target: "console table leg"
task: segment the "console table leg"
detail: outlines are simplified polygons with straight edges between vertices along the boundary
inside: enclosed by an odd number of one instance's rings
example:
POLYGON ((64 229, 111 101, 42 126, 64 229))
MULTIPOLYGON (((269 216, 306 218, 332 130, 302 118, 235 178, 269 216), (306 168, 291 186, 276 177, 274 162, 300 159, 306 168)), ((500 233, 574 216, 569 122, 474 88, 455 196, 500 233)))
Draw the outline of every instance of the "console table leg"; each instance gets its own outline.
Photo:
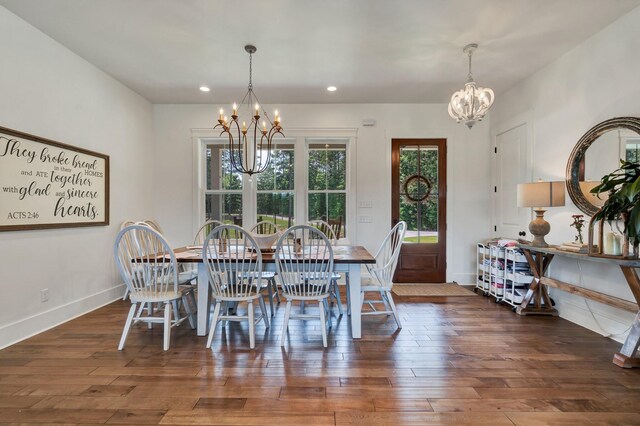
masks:
POLYGON ((558 316, 557 310, 553 308, 545 286, 539 281, 545 274, 553 258, 553 254, 547 254, 539 253, 533 254, 529 249, 523 249, 523 252, 531 268, 534 278, 520 306, 516 309, 516 313, 520 315, 547 315, 558 316), (529 307, 532 298, 535 304, 534 308, 529 307), (544 307, 541 305, 544 301, 544 307))
POLYGON ((621 350, 614 355, 613 362, 616 365, 620 367, 627 368, 640 367, 640 358, 633 357, 640 346, 640 311, 636 316, 634 322, 626 340, 621 350))

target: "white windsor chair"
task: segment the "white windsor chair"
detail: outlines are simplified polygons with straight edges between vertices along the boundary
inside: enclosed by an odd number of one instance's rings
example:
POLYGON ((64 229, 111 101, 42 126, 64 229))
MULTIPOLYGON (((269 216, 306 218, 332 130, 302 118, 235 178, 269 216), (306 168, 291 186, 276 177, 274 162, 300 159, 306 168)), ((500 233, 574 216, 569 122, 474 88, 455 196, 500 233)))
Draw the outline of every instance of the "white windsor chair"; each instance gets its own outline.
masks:
POLYGON ((283 294, 287 301, 280 343, 283 347, 287 332, 289 319, 299 319, 306 320, 320 318, 323 346, 327 348, 327 321, 331 321, 328 311, 327 297, 328 299, 333 265, 333 250, 329 241, 325 235, 316 228, 306 225, 296 225, 285 231, 278 241, 275 254, 276 268, 282 284, 283 294), (308 302, 313 301, 318 302, 319 315, 305 314, 303 309, 299 314, 291 314, 292 301, 308 302))
POLYGON ((206 238, 211 231, 218 226, 224 225, 223 223, 217 220, 207 220, 200 228, 197 232, 194 238, 193 245, 196 246, 202 246, 206 238))
MULTIPOLYGON (((260 221, 250 228, 249 232, 252 234, 260 245, 259 240, 263 235, 268 237, 273 236, 275 241, 279 237, 281 231, 275 223, 268 221, 260 221)), ((266 282, 265 286, 267 288, 270 307, 270 314, 273 318, 275 314, 274 303, 274 297, 277 301, 278 306, 281 302, 275 277, 275 272, 267 271, 262 271, 261 276, 266 282)), ((270 239, 266 242, 269 244, 270 239)))
POLYGON ((400 330, 402 327, 391 292, 393 285, 392 279, 396 268, 407 225, 405 221, 400 221, 389 232, 375 255, 376 263, 372 265, 365 265, 372 278, 363 282, 361 289, 361 304, 368 303, 372 311, 366 312, 362 312, 362 315, 392 314, 400 330), (381 300, 365 300, 365 294, 368 292, 377 292, 381 295, 381 300), (386 306, 384 311, 376 310, 374 303, 382 303, 386 306))
POLYGON ((193 298, 193 293, 180 287, 178 281, 177 262, 173 251, 161 235, 156 231, 147 226, 141 225, 131 225, 121 230, 117 236, 114 246, 114 255, 119 272, 129 290, 129 296, 132 302, 119 344, 118 351, 123 349, 132 325, 140 321, 147 322, 150 329, 153 323, 164 323, 164 351, 168 350, 170 345, 170 334, 171 328, 178 325, 189 317, 192 326, 195 326, 195 318, 187 300, 189 293, 193 298), (172 308, 181 298, 189 316, 171 321, 172 308), (161 304, 164 309, 164 317, 154 316, 153 304, 161 304), (138 305, 148 305, 147 316, 142 316, 143 308, 136 313, 138 305))
MULTIPOLYGON (((329 240, 332 246, 336 246, 338 243, 338 239, 333 227, 328 223, 322 220, 309 221, 308 225, 317 229, 325 235, 329 240)), ((329 299, 329 303, 333 304, 332 299, 335 299, 338 308, 339 316, 343 316, 343 307, 342 307, 340 291, 338 285, 338 281, 341 277, 340 273, 333 272, 331 278, 330 292, 329 299)), ((348 273, 345 273, 345 278, 347 291, 346 292, 347 298, 348 312, 350 312, 349 289, 349 277, 348 273)))
POLYGON ((233 225, 222 225, 213 229, 206 238, 203 247, 203 260, 206 270, 215 305, 206 347, 211 347, 217 323, 221 321, 248 321, 249 327, 250 349, 255 348, 255 325, 262 319, 265 325, 269 329, 269 322, 264 301, 260 292, 261 284, 262 255, 255 240, 243 228, 233 225), (247 302, 247 316, 228 315, 226 311, 227 303, 247 302), (257 299, 262 314, 255 318, 253 304, 257 299))

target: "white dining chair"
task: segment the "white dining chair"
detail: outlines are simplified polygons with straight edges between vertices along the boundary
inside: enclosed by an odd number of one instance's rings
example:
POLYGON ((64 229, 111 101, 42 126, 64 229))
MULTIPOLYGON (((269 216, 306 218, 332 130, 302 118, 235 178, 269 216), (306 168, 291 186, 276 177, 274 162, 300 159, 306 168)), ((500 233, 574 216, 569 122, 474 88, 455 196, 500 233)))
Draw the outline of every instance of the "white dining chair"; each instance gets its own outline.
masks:
POLYGON ((140 321, 148 323, 150 329, 154 323, 164 323, 164 342, 163 347, 165 351, 169 349, 171 328, 178 325, 188 318, 195 328, 195 315, 191 311, 187 298, 191 296, 194 307, 193 289, 179 287, 178 278, 178 267, 175 254, 166 241, 158 232, 145 225, 130 225, 121 230, 117 236, 114 246, 114 255, 117 267, 129 291, 129 296, 132 303, 117 350, 123 349, 132 325, 140 321), (182 300, 188 315, 172 321, 172 307, 176 306, 178 300, 182 300), (164 317, 154 316, 154 304, 159 304, 164 311, 164 317), (146 311, 148 315, 143 315, 144 309, 138 309, 138 305, 144 306, 146 303, 149 307, 146 311))
POLYGON ((142 221, 141 222, 147 225, 153 229, 160 234, 164 236, 164 232, 160 226, 157 221, 150 219, 146 219, 142 221))
POLYGON ((362 281, 361 292, 361 304, 367 303, 372 310, 368 312, 362 312, 362 315, 366 315, 393 314, 395 320, 399 329, 403 328, 391 293, 393 285, 393 277, 397 264, 407 225, 405 221, 400 221, 392 228, 383 241, 375 256, 376 263, 371 265, 365 265, 371 278, 362 281), (380 294, 381 300, 365 300, 365 296, 367 292, 376 292, 380 294), (376 310, 374 304, 380 304, 384 304, 386 310, 376 310))
POLYGON ((249 231, 252 233, 262 235, 266 235, 278 233, 281 231, 276 224, 270 221, 260 221, 251 227, 249 231))
MULTIPOLYGON (((185 306, 185 312, 195 312, 197 309, 194 293, 196 288, 193 284, 197 277, 197 269, 193 269, 183 263, 178 263, 178 282, 181 287, 182 291, 186 292, 190 295, 189 300, 193 301, 192 307, 185 306)), ((160 235, 165 242, 169 244, 161 229, 157 223, 151 220, 145 220, 134 223, 137 225, 145 226, 153 230, 160 235)), ((173 301, 173 313, 176 321, 181 320, 180 300, 173 301)), ((154 309, 153 305, 141 303, 139 309, 140 314, 145 309, 154 309)), ((193 329, 195 323, 190 320, 193 329)))
POLYGON ((290 319, 299 319, 306 320, 320 318, 323 346, 327 348, 327 320, 331 321, 328 311, 327 297, 328 299, 333 265, 333 250, 329 241, 325 235, 316 228, 306 225, 296 225, 285 231, 278 241, 275 254, 276 268, 282 284, 283 294, 287 301, 280 343, 283 347, 288 329, 288 323, 290 319), (301 304, 314 301, 318 303, 319 315, 313 315, 302 310, 299 314, 292 314, 291 310, 293 301, 300 301, 301 304))
MULTIPOLYGON (((274 242, 280 235, 281 230, 280 230, 275 223, 268 221, 260 221, 250 228, 249 232, 250 232, 258 244, 261 245, 260 240, 262 238, 267 238, 266 243, 270 245, 272 240, 268 237, 272 237, 274 242)), ((279 306, 281 301, 275 277, 276 273, 271 271, 261 271, 261 275, 267 290, 267 295, 270 306, 270 313, 271 317, 275 317, 274 298, 279 306)), ((262 251, 265 248, 261 248, 262 251)))
MULTIPOLYGON (((120 229, 121 230, 127 227, 135 224, 135 222, 133 221, 128 220, 126 221, 125 221, 121 224, 120 229)), ((122 300, 126 300, 127 299, 129 295, 129 291, 128 287, 125 286, 125 292, 124 292, 122 300)))
MULTIPOLYGON (((329 302, 332 306, 334 300, 335 300, 338 308, 339 316, 343 316, 343 307, 342 307, 340 291, 338 285, 338 281, 341 277, 340 273, 333 272, 331 278, 329 302)), ((325 235, 329 240, 332 246, 336 246, 338 243, 338 239, 332 226, 328 223, 322 220, 313 220, 307 224, 317 229, 325 235)), ((348 273, 345 273, 345 279, 347 287, 347 301, 349 306, 348 279, 349 281, 348 273)))
POLYGON ((248 321, 249 329, 250 349, 255 348, 255 325, 262 320, 268 329, 269 322, 263 297, 260 292, 261 286, 262 255, 255 240, 243 228, 233 225, 222 225, 213 229, 206 238, 203 245, 203 259, 215 305, 206 347, 211 347, 217 324, 221 321, 248 321), (247 316, 238 315, 236 310, 233 315, 228 315, 226 311, 226 304, 247 302, 247 316), (254 304, 257 300, 262 314, 255 318, 254 311, 254 304))
POLYGON ((197 232, 194 238, 193 245, 196 246, 202 246, 207 236, 212 230, 218 226, 223 225, 222 221, 214 220, 207 220, 200 228, 197 232))

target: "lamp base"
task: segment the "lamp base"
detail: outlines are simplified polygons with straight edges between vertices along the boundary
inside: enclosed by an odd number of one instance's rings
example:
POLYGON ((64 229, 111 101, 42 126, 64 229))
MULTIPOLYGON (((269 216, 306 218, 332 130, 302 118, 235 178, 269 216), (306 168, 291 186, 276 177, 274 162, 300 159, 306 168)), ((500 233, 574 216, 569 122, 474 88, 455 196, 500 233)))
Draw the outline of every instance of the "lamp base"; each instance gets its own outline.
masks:
POLYGON ((534 209, 536 214, 536 218, 529 224, 529 231, 534 236, 533 240, 530 245, 537 247, 548 247, 549 245, 544 238, 550 231, 550 225, 544 218, 544 214, 546 210, 540 209, 534 209))

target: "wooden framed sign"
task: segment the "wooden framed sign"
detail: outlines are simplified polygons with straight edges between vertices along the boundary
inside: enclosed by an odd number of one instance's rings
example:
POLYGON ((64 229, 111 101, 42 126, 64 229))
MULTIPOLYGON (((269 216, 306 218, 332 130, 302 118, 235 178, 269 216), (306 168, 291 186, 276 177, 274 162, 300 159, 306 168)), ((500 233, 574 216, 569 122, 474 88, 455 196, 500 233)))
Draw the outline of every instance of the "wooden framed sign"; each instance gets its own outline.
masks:
POLYGON ((87 226, 103 226, 109 224, 109 156, 9 129, 0 127, 0 231, 25 230, 87 226))

